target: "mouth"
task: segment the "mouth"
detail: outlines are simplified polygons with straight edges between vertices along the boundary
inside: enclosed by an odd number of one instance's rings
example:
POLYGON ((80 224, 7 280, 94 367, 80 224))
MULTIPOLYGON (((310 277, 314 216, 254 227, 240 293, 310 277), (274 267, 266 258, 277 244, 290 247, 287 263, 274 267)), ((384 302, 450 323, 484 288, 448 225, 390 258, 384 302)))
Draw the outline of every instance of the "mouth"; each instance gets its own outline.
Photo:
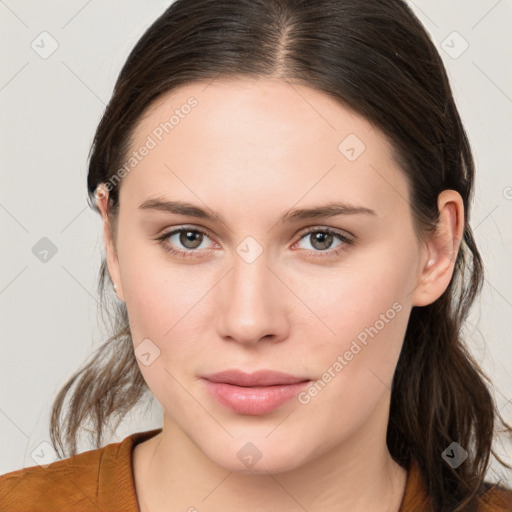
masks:
POLYGON ((308 377, 299 377, 284 373, 270 370, 263 370, 250 374, 245 373, 239 370, 229 370, 202 377, 208 391, 220 404, 234 412, 247 415, 262 415, 273 411, 295 396, 312 381, 308 377))
POLYGON ((249 374, 235 368, 234 370, 227 370, 202 377, 210 382, 223 383, 243 387, 254 387, 282 385, 287 385, 294 384, 310 380, 309 377, 299 377, 289 374, 272 370, 262 370, 249 374))

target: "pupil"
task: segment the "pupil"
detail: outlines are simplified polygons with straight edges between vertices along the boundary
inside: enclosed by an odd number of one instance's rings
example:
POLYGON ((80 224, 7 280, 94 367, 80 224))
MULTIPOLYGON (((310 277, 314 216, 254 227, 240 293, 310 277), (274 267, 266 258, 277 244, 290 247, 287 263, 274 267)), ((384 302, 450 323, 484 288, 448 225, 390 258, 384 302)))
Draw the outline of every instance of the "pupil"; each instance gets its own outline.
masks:
POLYGON ((189 248, 195 248, 200 245, 200 240, 201 234, 197 232, 193 231, 188 231, 180 233, 182 234, 181 235, 182 239, 184 235, 185 240, 180 240, 183 245, 189 248), (192 246, 186 245, 191 242, 192 246))
POLYGON ((329 233, 316 233, 314 238, 316 242, 320 242, 321 246, 316 248, 323 249, 327 248, 330 244, 329 242, 331 241, 332 235, 329 233))

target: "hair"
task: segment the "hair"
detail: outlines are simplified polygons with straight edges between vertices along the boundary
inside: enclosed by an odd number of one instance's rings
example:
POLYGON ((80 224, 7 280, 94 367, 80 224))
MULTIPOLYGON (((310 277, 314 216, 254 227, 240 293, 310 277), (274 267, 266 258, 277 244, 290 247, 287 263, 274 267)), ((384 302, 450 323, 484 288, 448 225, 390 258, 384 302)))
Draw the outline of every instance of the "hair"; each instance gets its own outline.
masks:
MULTIPOLYGON (((466 215, 464 230, 451 281, 443 294, 429 305, 412 309, 392 384, 387 443, 392 458, 406 470, 413 458, 418 462, 427 493, 437 512, 475 510, 489 484, 484 479, 491 452, 503 466, 512 469, 491 449, 497 417, 510 435, 512 428, 502 418, 490 392, 492 383, 465 347, 461 331, 472 304, 480 292, 484 280, 483 265, 469 223, 475 171, 470 145, 453 98, 445 67, 428 33, 404 1, 396 0, 177 0, 146 30, 129 55, 121 71, 110 100, 95 133, 89 157, 87 185, 89 206, 99 212, 94 196, 99 183, 109 184, 108 215, 114 228, 119 210, 119 173, 127 159, 137 124, 156 99, 179 86, 218 79, 275 79, 302 84, 325 93, 368 120, 390 139, 400 168, 408 180, 415 231, 420 242, 436 229, 439 218, 437 195, 449 188, 461 194, 466 215), (467 450, 468 458, 456 470, 442 460, 441 454, 454 440, 467 450)), ((77 434, 87 420, 92 421, 96 447, 101 446, 105 424, 112 418, 122 418, 149 391, 136 362, 125 303, 116 302, 109 294, 111 279, 103 256, 98 287, 101 307, 111 316, 111 335, 86 365, 74 374, 60 391, 53 405, 50 428, 51 439, 59 454, 76 454, 77 434), (69 395, 69 403, 63 420, 64 404, 69 395)))

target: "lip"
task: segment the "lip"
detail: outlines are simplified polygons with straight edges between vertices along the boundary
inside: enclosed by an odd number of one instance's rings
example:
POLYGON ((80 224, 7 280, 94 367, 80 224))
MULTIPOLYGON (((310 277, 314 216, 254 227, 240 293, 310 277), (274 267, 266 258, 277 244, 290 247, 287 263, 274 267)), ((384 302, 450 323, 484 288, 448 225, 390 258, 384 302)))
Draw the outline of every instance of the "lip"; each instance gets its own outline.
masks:
POLYGON ((229 370, 202 377, 208 390, 218 402, 233 411, 241 414, 252 415, 261 415, 271 412, 295 396, 306 386, 310 383, 311 379, 295 376, 280 372, 268 370, 262 370, 249 374, 243 372, 239 370, 229 370))
POLYGON ((235 369, 233 370, 227 370, 204 376, 202 376, 210 382, 222 383, 245 387, 262 386, 285 385, 294 384, 308 380, 311 380, 307 377, 298 377, 285 373, 266 369, 257 371, 250 374, 244 372, 240 370, 235 369))

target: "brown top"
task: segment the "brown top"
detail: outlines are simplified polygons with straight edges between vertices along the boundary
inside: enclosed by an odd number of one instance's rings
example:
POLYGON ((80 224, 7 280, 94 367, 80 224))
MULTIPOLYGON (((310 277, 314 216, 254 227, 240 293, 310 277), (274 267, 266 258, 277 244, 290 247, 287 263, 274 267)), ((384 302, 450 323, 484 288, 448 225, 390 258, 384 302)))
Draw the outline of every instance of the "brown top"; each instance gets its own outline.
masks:
MULTIPOLYGON (((162 432, 162 428, 133 434, 120 442, 110 444, 102 448, 87 451, 65 459, 56 461, 48 466, 35 466, 11 472, 0 476, 0 512, 139 512, 135 490, 132 468, 132 454, 134 446, 162 432)), ((406 486, 399 512, 433 512, 433 508, 426 496, 418 464, 413 460, 408 471, 406 486)), ((495 488, 487 493, 489 497, 489 505, 482 508, 478 512, 512 512, 512 491, 495 488), (503 506, 496 505, 493 500, 500 497, 503 501, 503 506)))

